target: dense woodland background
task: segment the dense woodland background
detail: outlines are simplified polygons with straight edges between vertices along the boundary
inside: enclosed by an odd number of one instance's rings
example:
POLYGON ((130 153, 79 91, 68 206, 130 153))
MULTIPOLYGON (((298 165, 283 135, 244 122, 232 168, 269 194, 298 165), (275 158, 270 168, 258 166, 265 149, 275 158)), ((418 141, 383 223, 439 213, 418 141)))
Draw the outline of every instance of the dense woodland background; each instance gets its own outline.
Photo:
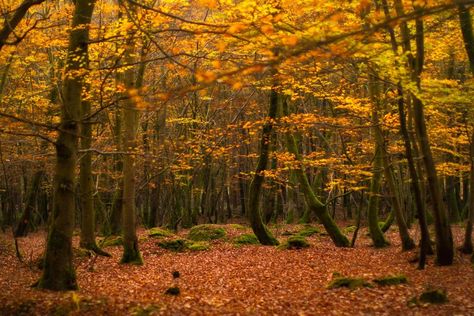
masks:
POLYGON ((72 242, 74 230, 80 229, 80 246, 103 256, 111 255, 96 242, 96 236, 122 235, 122 263, 143 264, 136 227, 165 227, 175 232, 201 224, 249 223, 258 242, 264 245, 279 245, 278 233, 267 227, 273 223, 318 223, 336 247, 355 247, 360 229, 368 228, 371 244, 377 248, 388 246, 390 239, 383 234, 396 225, 398 247, 405 252, 418 246, 418 268, 424 268, 427 255, 434 254, 437 265, 453 265, 458 246, 464 254, 471 254, 474 197, 474 40, 470 9, 474 2, 469 0, 387 1, 231 0, 93 1, 14 0, 1 3, 0 58, 0 225, 4 232, 13 231, 16 238, 47 227, 49 231, 42 273, 36 287, 63 291, 77 288, 72 242), (453 241, 452 224, 465 223, 456 231, 461 240, 453 241))

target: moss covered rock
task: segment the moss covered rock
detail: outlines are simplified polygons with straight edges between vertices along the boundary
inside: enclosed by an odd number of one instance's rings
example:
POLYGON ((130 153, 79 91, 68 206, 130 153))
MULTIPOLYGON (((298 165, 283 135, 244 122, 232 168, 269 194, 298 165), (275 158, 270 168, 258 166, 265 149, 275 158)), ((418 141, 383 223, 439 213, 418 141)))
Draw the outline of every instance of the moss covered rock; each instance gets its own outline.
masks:
POLYGON ((252 245, 259 244, 259 242, 255 234, 249 233, 251 234, 244 234, 237 237, 233 240, 233 242, 234 244, 239 246, 242 245, 252 245))
POLYGON ((156 238, 169 237, 173 235, 173 232, 169 231, 169 230, 158 227, 154 227, 148 230, 148 236, 154 238, 156 238))
POLYGON ((406 276, 404 275, 390 275, 392 276, 387 276, 379 278, 373 280, 373 282, 380 286, 386 286, 393 285, 404 284, 408 282, 408 280, 406 276))
POLYGON ((297 236, 308 237, 312 236, 316 234, 320 234, 321 232, 322 231, 318 228, 310 225, 304 225, 303 229, 296 233, 297 236))
POLYGON ((202 224, 204 225, 199 225, 192 227, 188 235, 188 239, 195 241, 206 241, 224 238, 226 234, 226 231, 221 227, 215 226, 217 225, 207 224, 202 224))
POLYGON ((278 249, 283 249, 296 250, 310 247, 310 245, 306 239, 305 237, 296 235, 294 236, 290 236, 285 243, 281 244, 278 249))
POLYGON ((182 239, 178 238, 179 239, 173 239, 161 241, 157 243, 159 247, 169 250, 178 252, 183 251, 187 248, 187 243, 186 239, 182 239))
POLYGON ((186 248, 192 251, 203 251, 211 249, 210 248, 210 244, 207 242, 203 241, 199 241, 197 242, 187 242, 186 244, 186 248))
POLYGON ((439 304, 446 303, 448 300, 446 291, 441 289, 428 289, 420 295, 419 300, 420 302, 434 304, 439 304))
POLYGON ((327 288, 330 289, 340 288, 345 287, 350 289, 354 289, 360 287, 372 287, 372 285, 364 279, 362 278, 355 278, 339 276, 337 277, 336 277, 328 284, 327 288))

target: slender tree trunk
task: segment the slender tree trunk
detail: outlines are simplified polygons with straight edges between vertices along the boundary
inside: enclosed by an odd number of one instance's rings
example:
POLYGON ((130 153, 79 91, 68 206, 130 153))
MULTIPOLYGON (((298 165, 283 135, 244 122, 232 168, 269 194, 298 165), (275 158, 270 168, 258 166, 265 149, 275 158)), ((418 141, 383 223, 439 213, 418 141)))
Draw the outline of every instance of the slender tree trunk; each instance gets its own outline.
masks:
POLYGON ((260 199, 262 187, 264 180, 264 176, 263 172, 266 170, 270 152, 272 130, 273 128, 273 121, 277 117, 278 103, 278 93, 272 89, 270 97, 270 101, 268 119, 263 127, 260 146, 260 152, 254 176, 250 184, 248 199, 249 201, 247 210, 251 225, 254 233, 262 245, 278 245, 278 240, 273 237, 263 221, 260 209, 260 199))
POLYGON ((72 261, 73 256, 72 249, 72 235, 74 227, 74 211, 75 207, 74 198, 76 160, 77 156, 79 126, 81 102, 81 95, 83 84, 83 76, 77 74, 85 71, 83 64, 86 59, 89 39, 89 27, 94 7, 94 0, 76 0, 73 16, 72 27, 69 37, 69 43, 63 87, 63 98, 61 122, 56 147, 57 158, 55 174, 53 217, 48 237, 45 256, 43 273, 37 284, 39 288, 62 291, 67 290, 74 290, 78 288, 76 280, 75 270, 72 261))
MULTIPOLYGON (((402 250, 405 251, 415 248, 415 244, 410 236, 405 218, 403 214, 399 196, 398 191, 395 184, 395 179, 393 173, 393 169, 390 164, 387 153, 385 150, 384 146, 382 147, 383 151, 383 165, 385 178, 389 188, 391 196, 392 205, 396 220, 399 231, 400 238, 402 242, 402 250)), ((379 136, 382 136, 379 130, 379 136)))
MULTIPOLYGON (((100 249, 96 243, 95 237, 96 219, 93 191, 94 192, 92 172, 92 153, 87 150, 91 148, 92 140, 92 125, 88 118, 91 112, 91 105, 89 100, 82 100, 82 113, 81 136, 80 145, 81 149, 85 151, 80 161, 80 170, 79 179, 80 195, 81 217, 80 247, 91 250, 100 255, 111 257, 110 254, 100 249)), ((85 67, 88 67, 88 60, 84 63, 86 63, 85 67)))
MULTIPOLYGON (((417 143, 411 142, 410 135, 407 125, 405 113, 405 106, 403 88, 400 82, 398 84, 397 90, 398 94, 398 110, 400 121, 400 132, 404 142, 405 154, 407 160, 413 194, 417 211, 421 235, 420 256, 418 268, 423 270, 426 260, 426 255, 433 252, 431 246, 429 232, 427 223, 424 199, 424 195, 420 186, 420 176, 417 171, 415 165, 412 148, 412 143, 415 147, 417 143)), ((397 54, 398 46, 393 28, 388 28, 390 36, 392 48, 395 54, 397 54)), ((384 12, 387 18, 390 18, 387 1, 383 0, 383 4, 384 12)), ((407 36, 406 24, 404 22, 401 27, 403 35, 407 36)), ((406 52, 410 50, 409 40, 403 46, 406 52)))
POLYGON ((375 140, 374 156, 372 168, 372 176, 370 186, 370 193, 367 211, 369 231, 374 247, 386 247, 389 243, 385 238, 381 229, 378 223, 378 213, 381 187, 381 183, 383 167, 383 138, 378 127, 379 122, 378 105, 378 86, 375 78, 373 74, 369 74, 369 80, 368 85, 369 94, 373 104, 372 107, 372 123, 374 127, 372 128, 375 140))
MULTIPOLYGON (((469 185, 470 189, 469 196, 469 213, 466 225, 465 237, 462 249, 463 253, 473 253, 473 247, 472 236, 474 217, 474 131, 471 132, 470 157, 470 180, 469 185)), ((459 5, 458 7, 460 24, 467 56, 468 55, 471 73, 474 75, 474 35, 472 27, 471 15, 469 9, 464 5, 459 5)), ((474 252, 471 259, 474 263, 474 252)))
MULTIPOLYGON (((123 253, 121 263, 127 263, 140 265, 144 263, 138 247, 138 239, 136 233, 136 207, 135 203, 136 195, 135 189, 136 183, 135 175, 136 171, 135 162, 136 161, 134 153, 137 146, 137 134, 139 113, 136 107, 136 103, 134 98, 138 93, 135 84, 135 77, 134 68, 127 69, 123 76, 123 84, 126 90, 126 95, 122 107, 123 133, 122 146, 128 153, 123 156, 123 194, 122 217, 123 253)), ((134 60, 133 55, 134 45, 132 37, 133 33, 128 33, 129 37, 126 42, 126 50, 124 54, 124 59, 127 64, 133 64, 134 60)), ((134 8, 125 8, 127 3, 120 1, 121 10, 127 10, 129 14, 135 14, 134 8)))
POLYGON ((35 208, 35 204, 40 188, 41 182, 45 175, 44 170, 40 170, 36 171, 31 182, 30 187, 28 191, 25 206, 21 217, 14 233, 14 237, 25 237, 28 232, 28 227, 30 226, 31 216, 35 208))

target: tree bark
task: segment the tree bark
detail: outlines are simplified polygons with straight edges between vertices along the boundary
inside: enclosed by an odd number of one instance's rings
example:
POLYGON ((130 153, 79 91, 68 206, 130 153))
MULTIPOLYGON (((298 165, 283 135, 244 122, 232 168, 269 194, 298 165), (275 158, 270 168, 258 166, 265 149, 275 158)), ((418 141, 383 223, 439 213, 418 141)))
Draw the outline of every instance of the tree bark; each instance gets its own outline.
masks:
MULTIPOLYGON (((140 265, 144 263, 138 247, 138 239, 136 233, 136 207, 135 202, 136 194, 135 190, 136 182, 135 175, 136 171, 134 154, 137 146, 137 134, 139 113, 133 96, 138 93, 135 84, 135 76, 134 69, 130 68, 125 71, 123 77, 123 83, 126 93, 122 108, 123 130, 122 148, 127 151, 123 158, 123 194, 122 217, 123 253, 121 263, 127 263, 140 265)), ((124 58, 127 64, 133 64, 134 60, 133 55, 134 45, 132 36, 133 34, 129 32, 126 44, 126 50, 124 53, 124 58)), ((135 14, 134 8, 124 8, 127 4, 124 2, 120 2, 121 10, 127 10, 128 14, 135 14)))
MULTIPOLYGON (((474 217, 474 131, 471 132, 470 157, 470 180, 469 185, 470 189, 469 196, 470 194, 469 203, 469 213, 466 228, 464 242, 461 250, 465 253, 473 253, 473 247, 472 236, 474 217)), ((473 33, 471 17, 469 9, 464 5, 459 5, 458 8, 460 25, 466 51, 469 61, 471 73, 474 75, 474 33, 473 33)), ((474 252, 471 259, 474 263, 474 252)))
POLYGON ((52 223, 50 229, 47 242, 43 273, 37 285, 40 288, 61 291, 78 289, 75 272, 72 261, 73 257, 72 248, 72 235, 74 227, 74 215, 75 205, 74 201, 75 173, 78 144, 79 124, 83 82, 83 64, 87 56, 89 37, 89 27, 94 7, 94 0, 76 0, 73 14, 72 29, 69 36, 69 44, 63 84, 63 103, 61 109, 61 120, 58 138, 56 142, 56 154, 57 158, 56 165, 54 187, 55 192, 52 223))
POLYGON ((262 187, 264 180, 264 172, 267 167, 270 151, 273 122, 277 116, 278 104, 278 94, 273 88, 271 91, 268 118, 263 127, 260 145, 260 150, 259 157, 254 175, 249 188, 248 200, 249 200, 247 209, 252 229, 261 244, 266 245, 278 245, 278 240, 273 237, 263 221, 260 209, 260 199, 262 187))

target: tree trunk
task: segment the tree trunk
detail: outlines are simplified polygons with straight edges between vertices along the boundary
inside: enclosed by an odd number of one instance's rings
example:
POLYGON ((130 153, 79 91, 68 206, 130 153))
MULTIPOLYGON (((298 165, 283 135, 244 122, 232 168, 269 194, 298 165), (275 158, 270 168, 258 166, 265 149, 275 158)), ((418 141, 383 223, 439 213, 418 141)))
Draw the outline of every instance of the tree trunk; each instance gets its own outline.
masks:
MULTIPOLYGON (((294 155, 299 164, 297 168, 292 170, 297 178, 301 188, 303 191, 305 199, 309 209, 314 212, 326 230, 332 240, 337 247, 349 247, 349 241, 346 236, 342 233, 333 219, 330 215, 325 204, 318 198, 309 182, 306 174, 303 168, 301 156, 299 154, 296 142, 294 137, 291 133, 287 133, 286 136, 288 151, 294 155)), ((285 99, 283 102, 283 115, 289 115, 288 105, 285 99)))
POLYGON ((75 271, 72 261, 73 256, 72 249, 72 235, 74 227, 74 213, 75 205, 74 201, 75 173, 78 143, 79 124, 83 82, 83 76, 76 74, 86 70, 82 66, 86 59, 89 39, 89 27, 94 7, 94 0, 76 0, 73 14, 72 29, 69 36, 69 44, 63 86, 63 98, 61 122, 56 147, 57 160, 56 165, 54 187, 55 192, 52 223, 50 229, 47 242, 43 273, 37 285, 40 288, 61 291, 78 289, 75 271))
MULTIPOLYGON (((133 98, 138 92, 135 86, 135 79, 134 69, 130 68, 124 72, 123 79, 123 83, 126 90, 126 93, 122 108, 123 130, 123 135, 122 144, 123 150, 127 151, 123 158, 123 184, 122 219, 123 253, 121 263, 128 263, 140 265, 144 263, 138 247, 138 239, 136 233, 136 211, 135 198, 136 194, 135 189, 136 182, 135 177, 136 170, 135 165, 135 153, 137 145, 138 113, 135 101, 133 98)), ((126 50, 124 53, 124 59, 127 64, 133 64, 134 60, 133 56, 133 43, 132 34, 128 34, 129 37, 126 43, 126 50)), ((129 14, 135 14, 134 8, 127 8, 129 14)), ((124 1, 119 4, 125 6, 124 1)))
POLYGON ((35 208, 35 204, 38 194, 40 187, 41 182, 45 174, 44 170, 40 170, 36 171, 34 175, 28 192, 26 201, 23 213, 21 217, 14 233, 14 237, 25 237, 28 232, 28 228, 30 224, 32 214, 35 208))
POLYGON ((372 101, 372 123, 374 127, 372 128, 375 140, 375 149, 372 170, 372 176, 370 186, 370 193, 367 211, 369 231, 374 247, 386 247, 389 243, 385 238, 378 222, 379 197, 381 189, 381 182, 383 166, 383 136, 378 134, 381 132, 378 129, 379 120, 377 103, 378 93, 377 83, 375 81, 374 75, 369 74, 369 80, 368 85, 369 95, 372 101))
MULTIPOLYGON (((470 165, 469 202, 469 210, 468 219, 466 225, 465 237, 462 249, 463 253, 472 253, 473 251, 472 235, 474 218, 474 131, 472 131, 470 149, 470 165)), ((474 75, 474 33, 473 33, 471 17, 469 9, 464 5, 458 5, 460 25, 465 47, 469 60, 471 73, 474 75)), ((474 262, 474 252, 470 261, 474 262)))
POLYGON ((249 201, 247 210, 251 225, 254 233, 262 245, 278 245, 278 240, 273 237, 263 221, 260 209, 260 199, 262 187, 264 180, 264 175, 263 173, 266 169, 268 162, 270 151, 272 130, 273 128, 273 120, 277 117, 278 103, 278 93, 272 89, 270 99, 268 119, 263 127, 260 148, 260 152, 254 176, 250 184, 248 199, 249 201))

